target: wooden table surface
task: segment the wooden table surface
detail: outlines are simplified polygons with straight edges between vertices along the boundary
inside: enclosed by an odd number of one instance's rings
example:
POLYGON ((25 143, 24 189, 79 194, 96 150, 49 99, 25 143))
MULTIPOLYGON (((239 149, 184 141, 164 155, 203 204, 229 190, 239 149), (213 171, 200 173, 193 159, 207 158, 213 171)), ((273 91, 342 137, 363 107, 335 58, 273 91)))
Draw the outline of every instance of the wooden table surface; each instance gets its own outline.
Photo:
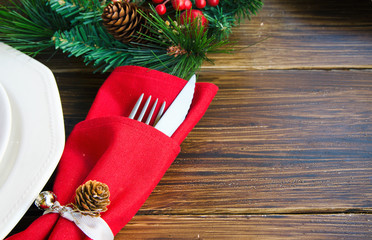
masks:
MULTIPOLYGON (((236 41, 236 53, 210 55, 215 61, 215 65, 205 64, 200 72, 199 81, 217 84, 220 89, 205 115, 182 144, 182 151, 137 215, 114 239, 336 239, 372 239, 372 4, 370 0, 265 0, 265 5, 258 15, 236 27, 230 40, 236 41)), ((68 58, 61 53, 51 59, 37 58, 54 71, 60 92, 63 106, 67 137, 75 124, 84 119, 99 88, 109 74, 94 74, 92 68, 84 66, 79 59, 68 58)), ((31 207, 12 233, 22 230, 41 213, 35 207, 31 207)), ((53 177, 45 188, 51 189, 53 177)))

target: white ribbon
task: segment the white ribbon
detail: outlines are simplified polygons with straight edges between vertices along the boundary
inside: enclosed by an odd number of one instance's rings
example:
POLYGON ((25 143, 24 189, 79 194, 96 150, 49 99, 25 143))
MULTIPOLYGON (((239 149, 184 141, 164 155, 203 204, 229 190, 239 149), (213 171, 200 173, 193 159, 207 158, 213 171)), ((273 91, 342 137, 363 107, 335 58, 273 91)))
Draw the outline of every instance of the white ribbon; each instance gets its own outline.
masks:
POLYGON ((59 202, 55 201, 52 207, 45 210, 44 214, 53 213, 59 213, 63 217, 73 222, 90 238, 94 240, 111 240, 115 238, 108 224, 100 217, 95 217, 88 215, 84 215, 79 212, 74 211, 71 207, 61 206, 59 202))

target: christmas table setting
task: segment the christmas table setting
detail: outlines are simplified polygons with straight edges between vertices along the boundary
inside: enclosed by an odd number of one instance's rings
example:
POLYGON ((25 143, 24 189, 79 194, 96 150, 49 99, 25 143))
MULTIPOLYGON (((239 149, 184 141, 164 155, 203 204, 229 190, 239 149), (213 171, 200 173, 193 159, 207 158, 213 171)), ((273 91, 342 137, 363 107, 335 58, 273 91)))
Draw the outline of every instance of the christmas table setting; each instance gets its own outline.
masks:
MULTIPOLYGON (((36 56, 44 50, 51 47, 75 57, 83 57, 85 63, 91 63, 101 72, 112 71, 100 88, 85 119, 74 126, 64 145, 60 136, 57 149, 46 149, 54 153, 52 163, 37 172, 30 181, 24 180, 27 191, 19 191, 26 196, 16 194, 8 199, 23 198, 22 202, 15 205, 11 202, 3 205, 12 210, 1 218, 3 227, 1 237, 5 237, 31 204, 29 199, 35 199, 35 205, 45 212, 25 230, 7 239, 112 239, 125 226, 141 207, 180 151, 180 144, 203 116, 219 88, 211 83, 196 83, 196 73, 204 61, 211 61, 206 54, 215 51, 228 43, 228 36, 235 22, 253 13, 261 7, 261 1, 243 2, 238 8, 227 1, 220 4, 218 0, 204 0, 128 1, 33 1, 25 0, 18 3, 14 2, 0 10, 2 24, 0 37, 4 48, 2 71, 10 74, 9 81, 13 82, 22 79, 29 84, 36 80, 28 78, 31 71, 23 70, 23 76, 11 75, 15 70, 5 65, 6 59, 23 58, 26 63, 39 64, 49 76, 48 82, 56 87, 53 75, 49 69, 26 54, 36 56), (155 107, 158 101, 166 103, 159 120, 149 118, 145 125, 141 122, 142 112, 136 121, 130 112, 139 95, 150 96, 146 104, 154 105, 152 112, 160 111, 155 107), (40 192, 58 163, 53 189, 40 192), (152 96, 156 97, 155 103, 150 102, 152 96), (35 185, 36 178, 40 184, 35 185), (45 175, 41 179, 40 172, 45 175)), ((55 95, 59 122, 63 121, 58 89, 55 95)), ((4 177, 7 189, 2 195, 10 195, 13 179, 4 177)), ((4 150, 16 155, 22 152, 10 147, 4 150)), ((4 123, 5 127, 15 134, 18 130, 18 126, 11 127, 4 123)), ((28 162, 33 168, 37 166, 31 155, 28 162)), ((59 123, 58 132, 64 131, 63 125, 59 123)), ((56 127, 52 125, 47 132, 54 132, 56 127)), ((42 118, 39 111, 34 111, 34 115, 42 118)), ((7 163, 7 167, 13 171, 11 164, 7 163)), ((11 112, 15 112, 15 107, 11 105, 11 112)), ((17 117, 24 120, 28 116, 17 117)), ((6 84, 4 92, 9 91, 6 84)), ((17 163, 21 169, 23 163, 17 163)), ((4 159, 10 158, 5 154, 4 159)))
POLYGON ((11 2, 0 0, 0 57, 3 76, 0 80, 0 190, 1 194, 0 239, 306 239, 370 239, 370 169, 371 88, 370 61, 371 40, 370 2, 290 0, 280 1, 222 1, 170 1, 24 0, 11 2), (185 119, 170 121, 165 127, 181 122, 173 133, 166 133, 154 118, 165 101, 165 114, 181 117, 186 112, 185 119), (135 117, 131 117, 132 110, 142 94, 142 102, 135 117), (150 95, 147 111, 141 122, 137 120, 150 95), (146 125, 147 114, 155 104, 153 119, 146 125))
MULTIPOLYGON (((99 90, 85 121, 78 123, 70 134, 65 146, 63 154, 59 162, 57 174, 52 192, 48 191, 41 193, 36 202, 37 206, 45 210, 45 215, 36 221, 25 231, 8 239, 85 239, 85 234, 93 239, 111 239, 134 215, 160 180, 162 176, 180 151, 179 145, 203 115, 217 91, 217 87, 209 83, 197 83, 193 92, 192 103, 186 117, 176 131, 168 136, 151 126, 123 116, 129 116, 137 96, 143 91, 147 96, 149 92, 160 99, 172 103, 185 85, 185 80, 165 73, 136 66, 124 66, 115 69, 99 90), (68 219, 58 219, 58 214, 50 213, 58 213, 68 219), (71 213, 71 217, 65 217, 66 212, 71 213), (169 81, 173 83, 163 85, 169 81)), ((169 111, 172 105, 165 107, 165 113, 159 121, 159 125, 169 111)))

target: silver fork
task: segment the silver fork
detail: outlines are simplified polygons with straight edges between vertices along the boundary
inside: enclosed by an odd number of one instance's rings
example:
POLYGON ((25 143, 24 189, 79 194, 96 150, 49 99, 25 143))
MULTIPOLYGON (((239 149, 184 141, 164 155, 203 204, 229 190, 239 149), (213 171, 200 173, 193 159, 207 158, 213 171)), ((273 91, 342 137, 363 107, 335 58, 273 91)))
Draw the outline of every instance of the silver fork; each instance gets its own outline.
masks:
MULTIPOLYGON (((132 110, 128 118, 133 119, 134 119, 143 99, 144 95, 144 93, 142 93, 132 110)), ((151 98, 151 96, 149 96, 146 101, 143 107, 141 112, 136 120, 141 122, 146 112, 150 102, 151 98)), ((149 124, 155 111, 156 107, 158 103, 158 99, 157 98, 151 109, 145 122, 147 124, 149 124)), ((159 111, 155 119, 154 124, 155 125, 159 120, 163 113, 165 108, 166 102, 164 101, 161 106, 159 111)))

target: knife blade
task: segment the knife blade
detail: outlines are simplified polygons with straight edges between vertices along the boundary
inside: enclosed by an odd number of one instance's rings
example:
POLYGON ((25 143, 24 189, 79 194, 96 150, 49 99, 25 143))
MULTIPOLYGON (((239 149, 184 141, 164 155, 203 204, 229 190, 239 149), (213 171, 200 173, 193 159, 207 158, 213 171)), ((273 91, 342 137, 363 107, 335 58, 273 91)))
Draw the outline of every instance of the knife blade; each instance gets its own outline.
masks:
POLYGON ((155 126, 155 128, 162 132, 168 136, 171 137, 173 134, 182 123, 185 119, 189 111, 192 101, 194 94, 196 81, 196 77, 194 74, 180 92, 164 114, 163 115, 155 126))

